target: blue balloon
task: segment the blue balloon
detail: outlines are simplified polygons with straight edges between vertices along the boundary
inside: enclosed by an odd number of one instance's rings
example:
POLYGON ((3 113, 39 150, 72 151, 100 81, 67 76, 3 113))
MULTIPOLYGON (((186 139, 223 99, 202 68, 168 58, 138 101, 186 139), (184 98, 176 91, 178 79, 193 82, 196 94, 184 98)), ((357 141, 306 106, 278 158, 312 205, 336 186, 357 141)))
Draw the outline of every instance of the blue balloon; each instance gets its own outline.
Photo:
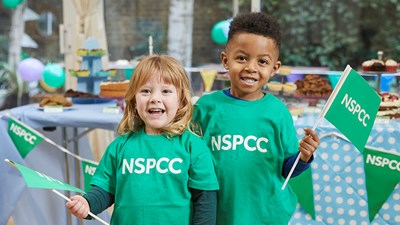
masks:
POLYGON ((228 37, 229 28, 230 24, 230 20, 224 20, 216 23, 213 27, 211 31, 212 40, 218 44, 223 44, 227 43, 228 37))

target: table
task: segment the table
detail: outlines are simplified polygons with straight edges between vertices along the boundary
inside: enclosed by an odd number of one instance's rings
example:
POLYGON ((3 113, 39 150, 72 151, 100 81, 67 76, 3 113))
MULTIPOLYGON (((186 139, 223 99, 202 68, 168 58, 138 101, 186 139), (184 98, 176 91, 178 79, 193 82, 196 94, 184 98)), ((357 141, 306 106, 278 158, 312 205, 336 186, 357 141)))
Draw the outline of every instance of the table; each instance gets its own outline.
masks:
MULTIPOLYGON (((59 145, 64 146, 71 152, 78 153, 82 157, 90 160, 93 158, 87 138, 84 137, 88 130, 98 128, 110 130, 114 130, 123 114, 107 114, 102 112, 103 107, 116 104, 113 102, 103 104, 91 104, 83 105, 75 104, 72 108, 61 113, 46 113, 38 109, 38 104, 32 104, 19 107, 1 113, 2 115, 8 114, 35 129, 59 145), (68 136, 78 136, 78 139, 71 139, 75 144, 66 147, 68 136)), ((0 190, 0 224, 6 224, 9 216, 13 217, 15 225, 19 225, 28 224, 32 225, 77 224, 82 224, 79 220, 68 213, 65 207, 65 200, 56 195, 49 190, 27 188, 18 171, 3 161, 0 165, 0 178, 2 182, 2 187, 0 190)), ((83 189, 83 177, 78 180, 71 178, 80 177, 76 172, 79 166, 76 159, 62 152, 52 145, 46 142, 42 142, 23 159, 22 159, 7 133, 7 120, 4 116, 0 121, 0 155, 2 160, 7 159, 11 160, 43 173, 52 177, 83 189)), ((108 212, 104 212, 99 215, 103 220, 110 221, 110 216, 108 212)), ((83 224, 100 224, 100 223, 94 220, 83 220, 83 224)))
MULTIPOLYGON (((298 204, 297 209, 290 222, 291 225, 316 224, 369 224, 367 198, 363 165, 363 156, 355 147, 342 136, 340 132, 327 121, 322 120, 316 130, 322 140, 312 165, 312 172, 316 218, 315 222, 298 204)), ((16 225, 25 224, 42 225, 63 224, 67 217, 63 200, 46 190, 27 189, 24 185, 16 170, 5 163, 0 163, 0 175, 3 186, 0 190, 0 200, 2 217, 10 215, 14 216, 16 225), (14 206, 11 211, 7 207, 14 206)), ((73 109, 60 113, 45 113, 37 109, 35 104, 10 109, 10 114, 36 129, 57 126, 56 132, 39 131, 58 143, 63 142, 57 127, 78 128, 100 128, 114 130, 123 114, 108 114, 102 113, 102 108, 108 104, 74 105, 73 109)), ((40 171, 60 180, 65 180, 65 167, 64 154, 45 143, 41 144, 24 159, 21 158, 7 134, 7 122, 1 119, 0 128, 0 140, 1 146, 0 155, 11 160, 24 164, 33 169, 40 171)), ((369 138, 367 146, 381 148, 394 153, 400 153, 400 121, 396 120, 389 123, 375 124, 369 138)), ((400 224, 400 189, 398 184, 382 208, 371 224, 400 224)), ((305 127, 312 128, 319 112, 309 112, 295 120, 295 125, 299 139, 303 136, 305 127)), ((79 139, 79 148, 87 150, 79 152, 84 157, 91 158, 90 147, 85 139, 79 139)), ((85 224, 100 224, 95 221, 84 221, 85 224)), ((72 179, 70 184, 76 183, 72 179)), ((0 224, 4 224, 0 218, 0 224)))

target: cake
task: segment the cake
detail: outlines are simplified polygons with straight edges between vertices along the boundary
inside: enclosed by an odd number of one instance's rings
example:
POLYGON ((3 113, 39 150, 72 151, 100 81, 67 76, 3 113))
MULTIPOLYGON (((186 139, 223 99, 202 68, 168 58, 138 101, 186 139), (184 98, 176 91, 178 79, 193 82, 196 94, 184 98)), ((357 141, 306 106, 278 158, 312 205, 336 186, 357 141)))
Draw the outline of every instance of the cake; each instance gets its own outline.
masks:
POLYGON ((267 83, 267 85, 268 89, 272 92, 278 92, 282 90, 282 85, 283 87, 282 83, 274 81, 271 81, 267 83))
POLYGON ((391 93, 380 93, 381 100, 382 100, 378 111, 377 116, 384 117, 388 117, 392 119, 399 118, 400 116, 400 102, 399 97, 397 94, 391 93))
POLYGON ((396 72, 398 67, 398 63, 394 60, 393 59, 389 59, 385 61, 385 71, 390 72, 396 72))
POLYGON ((294 83, 290 82, 286 82, 288 83, 283 84, 282 89, 283 92, 289 94, 291 94, 295 92, 297 88, 297 87, 294 83))
POLYGON ((385 63, 381 60, 376 59, 372 60, 373 62, 371 66, 371 71, 385 71, 385 63))
POLYGON ((122 98, 124 97, 127 90, 128 90, 129 84, 129 80, 124 80, 126 81, 111 81, 101 82, 100 85, 100 94, 98 94, 102 97, 109 98, 122 98))
POLYGON ((320 77, 320 75, 316 74, 306 74, 302 80, 297 80, 295 83, 297 87, 296 94, 299 97, 312 97, 314 98, 329 97, 332 92, 332 87, 328 79, 320 77))

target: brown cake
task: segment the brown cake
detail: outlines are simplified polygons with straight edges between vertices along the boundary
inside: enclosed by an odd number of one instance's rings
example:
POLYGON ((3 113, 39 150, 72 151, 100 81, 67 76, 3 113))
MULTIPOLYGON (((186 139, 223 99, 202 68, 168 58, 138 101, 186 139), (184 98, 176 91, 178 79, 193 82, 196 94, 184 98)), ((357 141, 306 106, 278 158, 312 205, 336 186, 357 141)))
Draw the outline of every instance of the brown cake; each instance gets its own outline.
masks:
POLYGON ((101 97, 112 98, 120 98, 124 97, 125 94, 128 89, 129 84, 129 80, 124 80, 126 81, 109 81, 100 83, 100 95, 101 97))
POLYGON ((397 94, 393 93, 381 93, 379 94, 382 100, 378 111, 377 116, 382 117, 388 117, 392 119, 395 119, 400 117, 400 102, 399 97, 397 94))

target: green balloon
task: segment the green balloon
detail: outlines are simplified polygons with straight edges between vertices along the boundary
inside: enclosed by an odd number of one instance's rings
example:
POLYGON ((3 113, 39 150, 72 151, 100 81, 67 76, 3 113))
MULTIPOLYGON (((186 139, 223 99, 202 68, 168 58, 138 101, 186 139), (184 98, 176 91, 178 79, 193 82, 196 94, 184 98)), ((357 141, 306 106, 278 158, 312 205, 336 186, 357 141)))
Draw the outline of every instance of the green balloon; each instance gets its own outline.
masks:
POLYGON ((2 3, 5 8, 12 9, 16 8, 23 0, 2 0, 2 3))
POLYGON ((228 20, 224 20, 216 23, 213 27, 211 31, 212 40, 218 44, 224 44, 226 43, 228 39, 228 35, 230 23, 228 20))
POLYGON ((54 88, 59 88, 63 86, 65 82, 65 70, 60 66, 56 64, 47 64, 44 69, 43 74, 43 82, 47 85, 54 88))

